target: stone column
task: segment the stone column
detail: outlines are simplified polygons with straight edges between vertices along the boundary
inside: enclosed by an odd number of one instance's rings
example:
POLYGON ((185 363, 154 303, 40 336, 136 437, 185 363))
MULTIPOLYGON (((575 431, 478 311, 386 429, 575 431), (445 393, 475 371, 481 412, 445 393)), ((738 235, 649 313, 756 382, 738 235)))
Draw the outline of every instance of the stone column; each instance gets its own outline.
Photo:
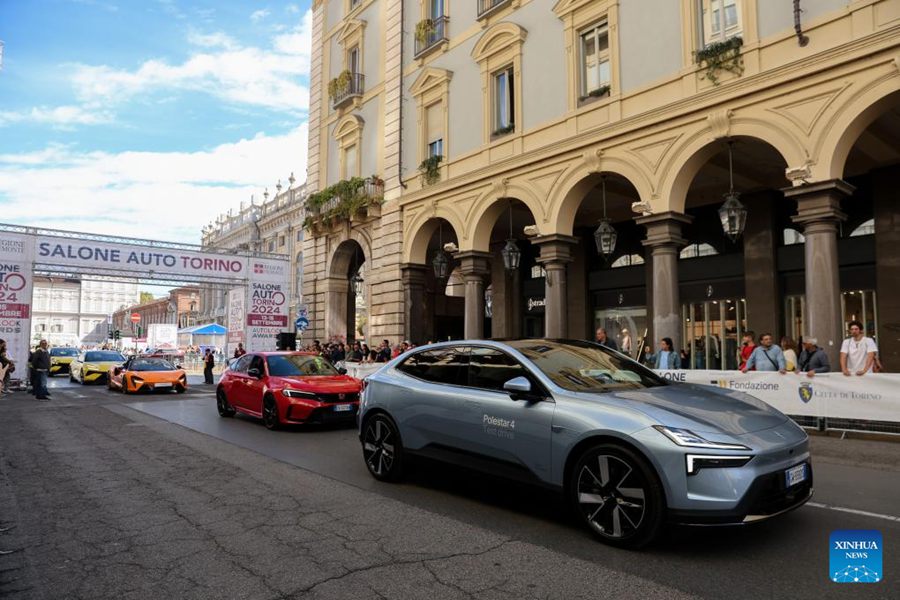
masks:
POLYGON ((777 343, 783 330, 782 311, 782 300, 779 290, 775 249, 777 245, 776 236, 780 236, 782 232, 776 225, 775 212, 775 204, 780 198, 765 196, 748 201, 748 215, 743 238, 745 296, 747 303, 747 318, 748 328, 759 333, 770 332, 774 335, 777 343))
POLYGON ((896 200, 896 192, 900 187, 900 174, 895 167, 889 167, 873 174, 873 195, 875 230, 876 278, 876 291, 879 325, 876 333, 880 359, 886 372, 900 373, 900 204, 896 200))
POLYGON ((330 277, 325 280, 325 338, 323 342, 328 340, 335 336, 347 336, 352 325, 347 322, 349 290, 349 279, 338 277, 330 277))
POLYGON ((426 319, 425 310, 425 286, 427 271, 427 265, 406 263, 401 266, 401 276, 404 292, 403 296, 404 302, 405 338, 414 344, 419 345, 425 342, 426 319))
POLYGON ((837 242, 838 226, 847 216, 839 210, 841 198, 851 195, 855 188, 841 179, 784 189, 785 197, 796 199, 799 211, 792 221, 802 226, 805 239, 805 285, 806 311, 804 317, 804 335, 816 337, 819 345, 828 355, 833 371, 839 371, 839 354, 843 333, 840 296, 840 287, 837 242))
POLYGON ((683 225, 691 222, 692 218, 680 213, 669 211, 662 213, 639 217, 635 221, 647 228, 647 236, 642 242, 645 247, 649 248, 652 256, 652 325, 653 338, 651 342, 655 348, 655 341, 668 336, 673 340, 676 351, 682 348, 682 332, 683 328, 679 292, 678 261, 679 249, 687 243, 681 236, 683 225))
POLYGON ((579 239, 569 236, 557 234, 534 237, 531 242, 539 247, 540 254, 536 261, 542 265, 546 272, 545 283, 545 336, 549 338, 568 338, 568 305, 567 282, 567 265, 573 261, 573 248, 579 239))
POLYGON ((490 274, 490 262, 491 254, 487 252, 469 251, 457 253, 456 257, 460 263, 460 272, 463 277, 465 288, 465 302, 464 335, 465 339, 482 339, 484 335, 485 304, 484 295, 485 280, 490 274))

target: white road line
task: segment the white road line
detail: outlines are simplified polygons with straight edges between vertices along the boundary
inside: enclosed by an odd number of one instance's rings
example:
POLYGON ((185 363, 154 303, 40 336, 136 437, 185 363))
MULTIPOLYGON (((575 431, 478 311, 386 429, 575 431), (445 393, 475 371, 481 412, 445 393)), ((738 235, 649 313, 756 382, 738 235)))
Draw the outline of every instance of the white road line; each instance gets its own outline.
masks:
POLYGON ((900 522, 900 517, 896 516, 881 514, 855 509, 812 502, 807 502, 807 506, 829 510, 848 513, 887 520, 896 522, 900 522))

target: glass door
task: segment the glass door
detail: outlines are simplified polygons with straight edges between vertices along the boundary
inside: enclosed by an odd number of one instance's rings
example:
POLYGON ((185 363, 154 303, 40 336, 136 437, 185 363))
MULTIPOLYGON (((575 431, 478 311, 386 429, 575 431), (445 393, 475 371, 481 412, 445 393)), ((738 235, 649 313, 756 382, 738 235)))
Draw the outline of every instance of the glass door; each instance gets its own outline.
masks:
POLYGON ((682 368, 699 369, 736 369, 738 365, 738 356, 740 340, 746 328, 746 299, 726 298, 686 304, 681 307, 684 326, 684 342, 687 359, 682 361, 682 368))

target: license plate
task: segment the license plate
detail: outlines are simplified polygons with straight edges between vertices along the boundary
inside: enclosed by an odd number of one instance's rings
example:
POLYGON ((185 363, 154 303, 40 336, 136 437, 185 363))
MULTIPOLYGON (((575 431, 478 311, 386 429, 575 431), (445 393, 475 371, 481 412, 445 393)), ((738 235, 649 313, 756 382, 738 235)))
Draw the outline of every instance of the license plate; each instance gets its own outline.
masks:
POLYGON ((353 409, 353 404, 338 404, 334 406, 334 411, 337 412, 345 412, 352 411, 353 409))
POLYGON ((171 388, 173 384, 169 383, 159 383, 154 385, 154 388, 171 388))
POLYGON ((806 464, 800 464, 786 470, 785 475, 786 487, 791 487, 806 480, 806 464))

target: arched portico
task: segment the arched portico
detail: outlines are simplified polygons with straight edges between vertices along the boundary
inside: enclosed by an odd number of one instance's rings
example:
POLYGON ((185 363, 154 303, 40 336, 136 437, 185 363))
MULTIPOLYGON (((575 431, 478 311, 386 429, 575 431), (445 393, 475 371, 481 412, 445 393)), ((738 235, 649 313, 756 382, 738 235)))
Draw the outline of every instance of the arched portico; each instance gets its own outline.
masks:
POLYGON ((325 299, 326 335, 327 339, 352 341, 360 334, 365 337, 366 308, 368 304, 367 284, 364 276, 367 257, 366 251, 358 239, 354 236, 339 243, 331 255, 327 268, 328 276, 326 280, 325 299))

